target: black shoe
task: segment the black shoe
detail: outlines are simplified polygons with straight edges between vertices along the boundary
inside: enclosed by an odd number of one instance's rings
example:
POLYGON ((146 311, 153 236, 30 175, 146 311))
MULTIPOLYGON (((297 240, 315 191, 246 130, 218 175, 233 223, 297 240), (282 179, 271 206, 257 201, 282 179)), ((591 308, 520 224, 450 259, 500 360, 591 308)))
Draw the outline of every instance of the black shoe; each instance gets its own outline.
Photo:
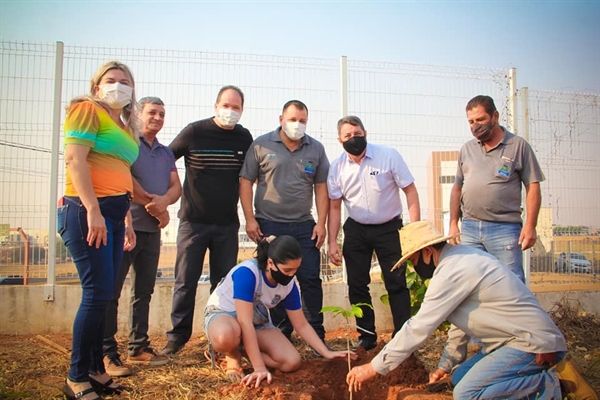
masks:
MULTIPOLYGON (((87 395, 88 394, 93 393, 97 395, 93 387, 91 387, 87 389, 77 393, 75 393, 65 380, 63 386, 62 390, 64 395, 66 396, 67 400, 77 400, 87 395)), ((92 400, 102 400, 102 398, 98 396, 97 397, 92 400)))
POLYGON ((363 350, 368 351, 376 347, 377 343, 377 339, 375 338, 361 338, 357 344, 351 348, 352 351, 356 351, 360 348, 365 349, 363 350))
POLYGON ((163 355, 174 355, 180 351, 184 346, 184 344, 180 344, 174 341, 168 341, 164 348, 161 351, 163 355))
POLYGON ((90 375, 89 380, 93 389, 98 392, 102 392, 109 395, 117 394, 118 395, 122 393, 127 391, 131 391, 132 389, 128 387, 120 385, 110 387, 114 383, 113 379, 109 379, 106 383, 102 383, 91 377, 90 375))

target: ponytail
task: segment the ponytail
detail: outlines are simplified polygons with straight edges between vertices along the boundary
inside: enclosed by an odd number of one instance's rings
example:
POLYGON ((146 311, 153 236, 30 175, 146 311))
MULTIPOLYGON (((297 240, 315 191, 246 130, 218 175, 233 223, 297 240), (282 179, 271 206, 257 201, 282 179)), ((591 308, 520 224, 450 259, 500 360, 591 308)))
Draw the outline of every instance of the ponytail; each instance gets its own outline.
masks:
POLYGON ((267 261, 270 257, 276 264, 284 264, 291 260, 302 259, 302 252, 299 242, 294 237, 287 235, 276 237, 272 235, 263 238, 259 241, 255 252, 258 265, 261 270, 266 270, 267 261))

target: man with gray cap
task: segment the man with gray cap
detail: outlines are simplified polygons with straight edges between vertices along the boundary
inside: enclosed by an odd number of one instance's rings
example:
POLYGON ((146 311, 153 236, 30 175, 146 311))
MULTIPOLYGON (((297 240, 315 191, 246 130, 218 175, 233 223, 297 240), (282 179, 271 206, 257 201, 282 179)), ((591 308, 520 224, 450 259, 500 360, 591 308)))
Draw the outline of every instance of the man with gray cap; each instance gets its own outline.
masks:
POLYGON ((567 350, 563 335, 529 289, 497 259, 484 251, 465 245, 450 246, 445 242, 457 235, 442 236, 430 222, 420 221, 406 226, 399 232, 404 254, 394 268, 409 260, 416 266, 431 266, 435 269, 419 312, 411 318, 370 363, 353 368, 347 376, 350 391, 360 390, 362 384, 380 374, 385 375, 409 357, 438 327, 446 319, 453 324, 448 334, 448 339, 437 369, 430 373, 430 384, 451 377, 455 399, 520 399, 525 398, 562 399, 559 379, 568 374, 578 398, 586 398, 593 391, 581 376, 573 371, 571 361, 562 361, 567 350), (483 344, 481 350, 466 361, 468 339, 467 335, 476 338, 483 344))

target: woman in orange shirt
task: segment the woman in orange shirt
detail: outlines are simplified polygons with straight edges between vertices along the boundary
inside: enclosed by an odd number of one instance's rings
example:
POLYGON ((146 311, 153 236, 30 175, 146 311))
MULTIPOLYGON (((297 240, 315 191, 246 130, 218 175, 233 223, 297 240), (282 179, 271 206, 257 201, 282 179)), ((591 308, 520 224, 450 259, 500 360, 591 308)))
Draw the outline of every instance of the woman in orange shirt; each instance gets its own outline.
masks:
POLYGON ((112 381, 106 373, 103 361, 102 344, 106 309, 111 298, 115 279, 118 273, 124 249, 132 249, 135 245, 135 237, 129 213, 129 204, 133 190, 130 167, 138 155, 137 122, 135 111, 136 104, 133 77, 128 67, 118 61, 111 61, 101 66, 91 81, 90 95, 72 100, 67 109, 67 115, 64 125, 65 140, 66 188, 58 209, 58 229, 75 263, 82 286, 82 300, 74 321, 71 364, 68 376, 63 385, 63 391, 68 399, 90 400, 99 399, 98 392, 116 394, 127 389, 112 381))

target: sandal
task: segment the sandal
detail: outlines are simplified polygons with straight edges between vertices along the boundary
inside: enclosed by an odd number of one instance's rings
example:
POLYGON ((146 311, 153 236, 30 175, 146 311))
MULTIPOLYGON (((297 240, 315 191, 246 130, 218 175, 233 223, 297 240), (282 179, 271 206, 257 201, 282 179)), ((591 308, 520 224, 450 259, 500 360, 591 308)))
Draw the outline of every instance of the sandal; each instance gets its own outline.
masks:
POLYGON ((217 366, 223 369, 223 363, 225 363, 226 362, 225 357, 221 354, 213 351, 212 347, 208 347, 210 348, 204 351, 204 356, 206 360, 211 362, 211 366, 214 370, 216 366, 217 366))
POLYGON ((102 383, 95 379, 90 376, 89 380, 93 388, 97 391, 102 392, 109 395, 116 394, 118 395, 126 391, 131 391, 132 389, 128 387, 118 384, 117 386, 110 386, 115 383, 111 377, 106 383, 102 383))
POLYGON ((242 368, 228 368, 225 370, 225 374, 228 380, 232 382, 238 382, 242 380, 244 378, 245 374, 242 368))
POLYGON ((62 391, 65 396, 68 400, 77 400, 87 395, 88 394, 92 393, 96 394, 96 397, 92 400, 102 400, 102 398, 98 396, 93 387, 91 387, 80 392, 76 393, 74 392, 72 388, 68 385, 67 380, 65 380, 63 386, 62 391))

